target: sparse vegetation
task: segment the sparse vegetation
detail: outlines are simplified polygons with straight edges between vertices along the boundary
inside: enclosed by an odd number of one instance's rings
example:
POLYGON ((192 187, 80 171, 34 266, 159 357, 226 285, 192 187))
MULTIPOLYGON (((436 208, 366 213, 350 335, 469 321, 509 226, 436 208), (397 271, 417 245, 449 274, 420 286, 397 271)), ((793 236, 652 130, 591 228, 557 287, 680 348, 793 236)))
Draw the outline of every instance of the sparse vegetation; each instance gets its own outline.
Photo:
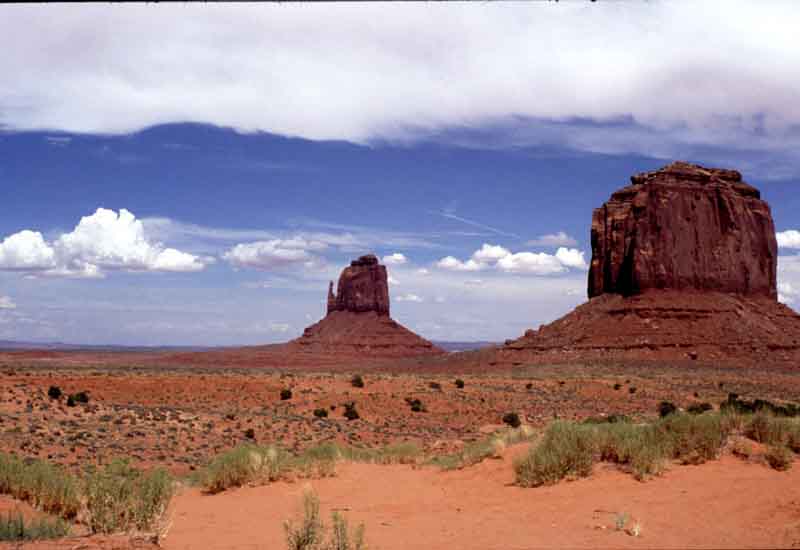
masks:
POLYGON ((502 422, 506 424, 513 428, 518 428, 522 423, 518 413, 514 412, 506 413, 502 418, 502 422))
POLYGON ((18 542, 60 538, 69 535, 70 531, 69 525, 60 518, 46 519, 48 518, 42 518, 26 521, 21 512, 16 511, 0 516, 0 542, 18 542))
POLYGON ((328 417, 328 413, 327 409, 323 408, 317 408, 313 410, 313 415, 318 418, 326 418, 328 417))
POLYGON ((409 405, 412 412, 428 412, 421 400, 417 398, 406 398, 405 401, 409 405))
POLYGON ((514 465, 518 484, 527 487, 535 487, 554 483, 568 476, 585 477, 591 473, 595 443, 594 427, 563 421, 556 421, 551 424, 544 437, 542 442, 521 459, 516 461, 514 465))
POLYGON ((463 389, 465 386, 465 382, 461 379, 457 379, 456 378, 455 383, 456 388, 461 389, 463 389))
POLYGON ((344 403, 345 410, 343 416, 348 420, 356 420, 360 418, 360 415, 357 410, 354 402, 344 403))
POLYGON ((261 447, 247 444, 237 447, 218 456, 210 463, 203 473, 201 482, 205 490, 210 493, 217 493, 232 487, 242 486, 248 483, 259 481, 275 481, 287 470, 289 457, 286 452, 274 446, 261 447))
POLYGON ((791 451, 786 447, 779 445, 770 445, 764 455, 767 462, 773 469, 780 471, 784 471, 791 468, 793 461, 793 456, 791 451))
POLYGON ((319 497, 311 490, 307 490, 303 497, 303 516, 298 525, 288 519, 284 524, 287 550, 366 550, 364 539, 364 528, 363 523, 351 532, 349 525, 346 519, 336 512, 332 513, 332 526, 329 534, 321 519, 319 497))
POLYGON ((0 493, 10 495, 19 500, 25 501, 49 513, 68 519, 75 517, 80 509, 79 485, 76 479, 57 466, 38 460, 27 462, 12 455, 0 454, 0 493))
POLYGON ((48 390, 48 396, 52 399, 59 399, 62 395, 62 390, 57 386, 50 386, 48 390))
POLYGON ((660 417, 662 418, 677 412, 677 408, 672 402, 666 401, 661 401, 658 406, 658 412, 660 417))
POLYGON ((172 480, 165 470, 160 469, 144 474, 131 467, 127 460, 115 460, 103 469, 90 476, 86 484, 86 505, 89 512, 89 525, 94 533, 111 533, 129 530, 133 528, 144 530, 150 529, 166 508, 173 493, 172 480))
POLYGON ((430 389, 437 390, 435 391, 440 391, 442 388, 440 383, 439 382, 431 381, 428 385, 430 389))
POLYGON ((429 463, 446 470, 460 469, 480 462, 491 457, 499 457, 507 446, 522 442, 529 441, 534 437, 534 432, 529 426, 523 425, 518 428, 501 430, 484 439, 467 444, 459 452, 448 455, 436 456, 430 459, 429 463))
POLYGON ((351 383, 352 387, 359 388, 364 388, 365 384, 363 379, 361 375, 354 375, 351 379, 351 383))
POLYGON ((280 395, 280 399, 283 400, 290 400, 292 397, 292 393, 291 389, 286 388, 281 390, 280 395))

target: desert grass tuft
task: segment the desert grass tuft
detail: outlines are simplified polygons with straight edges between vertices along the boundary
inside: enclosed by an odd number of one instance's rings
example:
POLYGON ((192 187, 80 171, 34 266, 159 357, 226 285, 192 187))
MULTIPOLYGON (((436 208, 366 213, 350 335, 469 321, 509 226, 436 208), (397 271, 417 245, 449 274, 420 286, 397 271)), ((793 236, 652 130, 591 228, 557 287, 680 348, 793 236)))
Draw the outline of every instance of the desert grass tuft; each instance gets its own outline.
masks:
POLYGON ((467 444, 459 451, 453 454, 436 456, 430 459, 428 463, 446 470, 460 469, 479 463, 488 458, 500 458, 508 446, 532 440, 535 434, 532 428, 526 424, 516 428, 508 428, 500 430, 486 438, 467 444))
POLYGON ((284 450, 272 445, 268 446, 260 446, 245 444, 228 451, 217 456, 207 467, 201 477, 203 488, 210 493, 217 493, 233 487, 242 486, 249 483, 265 481, 276 481, 288 470, 291 456, 284 450))
POLYGON ((13 455, 0 454, 0 494, 8 494, 18 499, 29 503, 47 512, 69 520, 76 516, 81 506, 78 481, 72 476, 59 467, 39 460, 25 461, 13 455))
POLYGON ((68 524, 60 518, 41 518, 30 521, 26 521, 22 513, 17 511, 0 516, 0 542, 15 542, 40 540, 61 538, 70 534, 70 528, 68 524))
POLYGON ((366 550, 366 545, 364 541, 364 524, 359 525, 352 532, 346 519, 336 512, 332 513, 332 525, 329 534, 321 519, 319 498, 313 490, 308 489, 304 492, 303 501, 303 517, 297 525, 288 519, 284 524, 287 550, 366 550))
POLYGON ((550 425, 541 443, 530 451, 526 456, 516 461, 514 465, 517 483, 524 487, 536 487, 555 483, 567 477, 586 477, 591 473, 596 445, 596 432, 594 427, 563 421, 556 421, 550 425))
POLYGON ((158 469, 145 474, 131 467, 127 460, 115 460, 103 469, 89 476, 86 483, 86 504, 89 514, 89 526, 94 533, 111 533, 127 531, 134 529, 145 530, 152 528, 167 506, 173 494, 172 481, 166 471, 158 469))

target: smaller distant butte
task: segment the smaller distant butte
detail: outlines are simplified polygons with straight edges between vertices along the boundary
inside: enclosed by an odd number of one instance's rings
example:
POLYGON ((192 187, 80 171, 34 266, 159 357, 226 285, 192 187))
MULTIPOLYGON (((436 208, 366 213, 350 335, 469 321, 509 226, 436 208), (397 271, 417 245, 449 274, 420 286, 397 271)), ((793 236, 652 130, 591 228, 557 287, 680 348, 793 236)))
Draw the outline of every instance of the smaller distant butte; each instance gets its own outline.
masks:
POLYGON ((290 349, 299 352, 343 356, 396 357, 409 357, 445 353, 440 348, 394 321, 390 316, 390 305, 386 267, 380 264, 376 256, 370 254, 360 257, 343 270, 338 280, 337 293, 333 294, 333 282, 329 284, 326 316, 317 323, 306 328, 302 336, 288 343, 290 349))

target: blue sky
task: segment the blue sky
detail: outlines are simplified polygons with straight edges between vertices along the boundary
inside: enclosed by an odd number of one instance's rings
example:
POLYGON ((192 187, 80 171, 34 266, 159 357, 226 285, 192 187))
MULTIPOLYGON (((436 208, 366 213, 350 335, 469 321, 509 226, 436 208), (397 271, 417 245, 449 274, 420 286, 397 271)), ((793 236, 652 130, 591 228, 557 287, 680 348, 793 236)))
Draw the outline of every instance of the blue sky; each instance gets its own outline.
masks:
POLYGON ((5 206, 0 217, 0 339, 86 343, 228 345, 285 341, 322 316, 327 284, 352 257, 371 251, 385 258, 390 271, 393 317, 427 337, 440 340, 503 340, 564 314, 585 299, 590 213, 633 174, 679 159, 739 169, 771 205, 779 234, 781 299, 795 306, 800 299, 800 204, 798 76, 788 69, 800 56, 787 19, 800 11, 788 1, 765 13, 743 3, 728 3, 725 17, 677 2, 645 6, 566 4, 324 6, 83 6, 59 12, 39 6, 4 6, 0 26, 0 45, 19 52, 0 61, 0 71, 19 76, 0 87, 0 180, 5 206), (768 42, 760 39, 747 23, 760 19, 772 29, 768 42))

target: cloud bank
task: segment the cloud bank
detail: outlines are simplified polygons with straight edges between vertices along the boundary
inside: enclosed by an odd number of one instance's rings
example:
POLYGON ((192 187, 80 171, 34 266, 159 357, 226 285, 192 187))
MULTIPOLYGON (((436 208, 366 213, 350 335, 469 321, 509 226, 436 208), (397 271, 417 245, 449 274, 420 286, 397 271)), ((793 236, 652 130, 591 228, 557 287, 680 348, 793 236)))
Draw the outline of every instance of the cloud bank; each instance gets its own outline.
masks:
POLYGON ((556 124, 571 120, 591 121, 612 126, 563 137, 574 147, 640 151, 671 143, 792 150, 800 141, 797 130, 800 120, 800 46, 795 36, 800 4, 791 0, 764 3, 720 0, 704 2, 701 10, 694 2, 624 2, 325 5, 321 4, 9 6, 0 20, 0 47, 15 54, 0 57, 0 72, 11 76, 0 90, 0 124, 12 129, 56 129, 80 132, 128 132, 164 122, 199 121, 250 131, 260 130, 315 139, 343 139, 362 142, 378 139, 407 139, 451 128, 471 128, 520 120, 517 131, 535 120, 556 124), (622 119, 643 131, 630 133, 613 126, 622 119))

